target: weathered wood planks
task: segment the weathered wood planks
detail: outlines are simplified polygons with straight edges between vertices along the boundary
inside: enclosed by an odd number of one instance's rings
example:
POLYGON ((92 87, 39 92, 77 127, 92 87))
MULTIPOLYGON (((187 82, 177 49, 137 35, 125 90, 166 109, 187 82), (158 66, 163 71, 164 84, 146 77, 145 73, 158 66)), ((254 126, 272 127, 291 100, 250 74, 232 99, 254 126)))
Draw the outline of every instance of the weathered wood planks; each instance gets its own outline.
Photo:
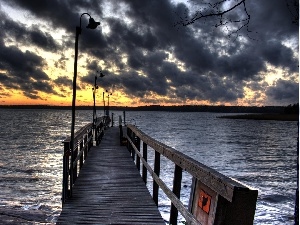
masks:
POLYGON ((99 147, 92 147, 73 188, 73 193, 72 198, 67 200, 63 207, 61 214, 56 224, 165 224, 155 204, 126 148, 120 145, 119 140, 119 131, 117 127, 111 127, 106 132, 99 147))

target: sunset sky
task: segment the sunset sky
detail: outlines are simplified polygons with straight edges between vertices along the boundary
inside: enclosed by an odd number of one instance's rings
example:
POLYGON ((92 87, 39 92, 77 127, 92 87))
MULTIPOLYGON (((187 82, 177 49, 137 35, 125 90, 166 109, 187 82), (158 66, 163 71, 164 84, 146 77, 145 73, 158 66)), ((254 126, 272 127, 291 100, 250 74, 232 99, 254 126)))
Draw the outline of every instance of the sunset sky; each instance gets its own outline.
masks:
MULTIPOLYGON (((242 20, 247 18, 242 5, 223 18, 224 26, 214 26, 220 22, 220 17, 201 19, 188 26, 174 25, 187 14, 191 17, 196 10, 207 9, 210 5, 198 3, 204 1, 146 0, 0 0, 0 105, 9 105, 39 104, 48 105, 71 105, 72 97, 72 83, 74 68, 74 58, 75 28, 79 25, 81 13, 88 13, 97 21, 102 23, 96 30, 86 29, 89 15, 82 15, 82 33, 79 37, 79 47, 77 89, 77 105, 93 105, 92 89, 97 71, 101 71, 106 76, 97 80, 98 88, 96 95, 97 105, 102 105, 102 97, 105 90, 111 92, 110 105, 127 106, 150 105, 156 104, 165 105, 201 104, 208 105, 287 105, 297 103, 299 99, 299 25, 293 22, 293 0, 246 0, 247 11, 251 18, 248 25, 241 28, 242 23, 230 23, 229 20, 242 20)), ((228 0, 222 6, 225 10, 238 1, 228 0)))

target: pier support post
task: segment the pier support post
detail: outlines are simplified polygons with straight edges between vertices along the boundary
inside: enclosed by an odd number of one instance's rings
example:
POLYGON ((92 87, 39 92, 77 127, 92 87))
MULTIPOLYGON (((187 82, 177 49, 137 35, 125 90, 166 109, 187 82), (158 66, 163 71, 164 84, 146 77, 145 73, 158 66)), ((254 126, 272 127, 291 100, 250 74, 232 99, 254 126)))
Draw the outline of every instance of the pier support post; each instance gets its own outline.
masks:
MULTIPOLYGON (((142 172, 142 176, 143 180, 145 183, 146 185, 147 181, 147 169, 143 163, 142 172)), ((147 144, 143 142, 143 157, 146 162, 147 162, 147 144)))
MULTIPOLYGON (((176 165, 175 166, 174 176, 173 185, 173 193, 178 197, 176 198, 180 199, 181 183, 182 179, 182 168, 180 166, 176 165)), ((171 204, 170 217, 170 224, 175 225, 177 225, 178 211, 176 207, 175 207, 173 203, 171 204)))
POLYGON ((62 191, 62 204, 64 204, 66 200, 69 196, 69 188, 68 184, 69 176, 69 169, 70 151, 70 142, 64 142, 64 147, 63 164, 63 174, 62 191))
MULTIPOLYGON (((156 151, 155 152, 155 157, 154 168, 154 172, 159 178, 160 170, 160 153, 156 151)), ((157 181, 153 180, 153 199, 156 205, 158 206, 158 197, 159 185, 155 182, 157 181)))
POLYGON ((124 126, 126 126, 126 120, 124 119, 126 119, 125 115, 125 111, 123 111, 124 122, 124 126))
MULTIPOLYGON (((135 138, 135 145, 138 151, 140 152, 140 139, 137 135, 135 138)), ((136 165, 139 172, 140 170, 140 159, 139 155, 136 155, 136 165)))

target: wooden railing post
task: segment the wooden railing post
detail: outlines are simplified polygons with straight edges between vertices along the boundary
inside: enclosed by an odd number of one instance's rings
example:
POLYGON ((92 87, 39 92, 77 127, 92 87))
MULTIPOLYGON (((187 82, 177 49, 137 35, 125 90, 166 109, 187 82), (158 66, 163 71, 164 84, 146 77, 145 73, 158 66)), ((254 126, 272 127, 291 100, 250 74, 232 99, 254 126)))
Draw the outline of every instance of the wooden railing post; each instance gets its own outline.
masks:
POLYGON ((88 150, 87 147, 87 142, 88 138, 86 135, 84 138, 84 146, 85 144, 84 153, 84 161, 86 159, 88 150))
POLYGON ((103 122, 101 122, 98 128, 99 130, 99 135, 97 141, 98 139, 98 145, 99 145, 104 135, 104 126, 103 122))
POLYGON ((121 124, 119 125, 120 135, 120 146, 122 146, 123 136, 123 129, 121 124))
POLYGON ((88 133, 88 137, 89 143, 87 143, 88 152, 90 149, 93 145, 93 140, 92 136, 93 138, 92 128, 88 133))
POLYGON ((76 160, 78 153, 78 147, 77 143, 78 144, 76 140, 76 147, 73 152, 74 154, 74 158, 73 156, 74 161, 73 160, 71 165, 73 169, 73 176, 72 185, 74 184, 77 178, 77 169, 78 171, 77 166, 78 165, 77 162, 74 168, 74 164, 76 161, 76 160))
POLYGON ((69 167, 70 149, 70 142, 64 142, 64 147, 63 164, 63 178, 62 187, 62 204, 64 204, 64 203, 69 196, 69 186, 68 188, 69 180, 69 167))
MULTIPOLYGON (((147 169, 143 163, 142 172, 142 176, 143 180, 145 183, 146 185, 147 181, 147 169)), ((147 162, 147 144, 143 142, 143 157, 146 162, 147 162)))
POLYGON ((93 138, 97 147, 98 143, 98 128, 97 124, 94 124, 93 127, 93 132, 94 130, 93 134, 94 134, 93 138))
POLYGON ((125 111, 123 111, 124 123, 124 127, 126 124, 126 116, 125 111))
MULTIPOLYGON (((83 154, 81 154, 80 159, 79 168, 81 169, 83 165, 83 154)), ((85 144, 86 146, 86 143, 82 143, 84 142, 82 141, 81 140, 80 145, 79 151, 81 151, 83 149, 84 145, 85 144)))
MULTIPOLYGON (((159 178, 160 170, 160 153, 156 151, 155 152, 155 157, 154 168, 154 172, 159 178)), ((156 205, 158 206, 158 195, 159 187, 157 183, 156 183, 154 179, 153 182, 153 199, 156 205)))
MULTIPOLYGON (((127 149, 130 153, 131 155, 131 145, 129 141, 127 141, 127 149)), ((131 140, 131 129, 127 127, 127 135, 131 140)))
MULTIPOLYGON (((176 198, 180 199, 181 183, 182 179, 182 168, 180 166, 176 165, 175 166, 174 174, 173 187, 173 193, 178 197, 176 198)), ((178 211, 176 207, 175 207, 173 203, 171 204, 170 217, 170 224, 175 225, 177 225, 178 211)))
MULTIPOLYGON (((135 160, 135 152, 132 146, 131 147, 131 155, 134 162, 135 160)), ((135 133, 133 132, 131 132, 131 139, 134 144, 135 142, 135 133)))
MULTIPOLYGON (((137 135, 135 138, 135 145, 138 151, 140 152, 140 139, 137 135)), ((140 170, 140 159, 139 155, 136 155, 136 165, 139 172, 140 170)))

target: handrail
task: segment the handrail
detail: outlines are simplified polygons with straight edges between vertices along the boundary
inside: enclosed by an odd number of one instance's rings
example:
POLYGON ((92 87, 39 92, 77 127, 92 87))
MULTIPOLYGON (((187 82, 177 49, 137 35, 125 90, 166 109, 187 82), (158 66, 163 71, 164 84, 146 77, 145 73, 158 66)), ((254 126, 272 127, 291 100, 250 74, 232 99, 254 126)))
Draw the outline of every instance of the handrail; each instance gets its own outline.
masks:
MULTIPOLYGON (((133 125, 129 124, 127 126, 127 147, 131 154, 132 158, 136 160, 136 165, 140 170, 140 161, 142 161, 143 167, 142 176, 145 183, 147 179, 147 174, 145 170, 147 169, 149 173, 153 178, 153 199, 157 205, 158 201, 158 186, 162 189, 171 201, 170 220, 170 224, 177 224, 178 210, 186 220, 187 224, 201 224, 199 220, 192 214, 194 203, 189 202, 189 209, 186 208, 180 200, 180 194, 182 174, 183 169, 193 176, 193 186, 195 186, 198 181, 214 192, 222 198, 227 199, 219 202, 221 208, 226 200, 233 205, 237 204, 237 196, 242 196, 238 193, 255 193, 250 197, 253 197, 252 202, 248 205, 254 205, 252 204, 254 197, 256 205, 257 191, 251 192, 248 187, 226 176, 180 152, 154 139, 143 132, 133 125), (176 165, 175 166, 173 184, 173 190, 172 192, 159 177, 160 163, 160 155, 164 156, 176 165), (147 162, 147 146, 150 146, 155 151, 154 170, 151 167, 147 162), (143 156, 140 151, 141 140, 143 143, 143 156)), ((254 217, 253 209, 249 206, 249 213, 246 213, 248 217, 251 221, 252 212, 254 217)), ((194 200, 193 193, 190 200, 194 200)), ((192 193, 196 191, 191 190, 192 193)), ((254 206, 254 213, 255 211, 255 204, 254 206)))
POLYGON ((62 205, 68 198, 72 197, 72 192, 73 186, 75 182, 87 156, 90 149, 93 145, 93 140, 95 140, 97 145, 99 145, 104 133, 104 129, 107 127, 110 122, 110 118, 107 116, 103 116, 98 118, 94 128, 93 123, 87 124, 80 128, 74 135, 74 145, 72 150, 71 147, 71 137, 68 137, 63 141, 64 145, 63 166, 62 199, 62 205), (74 160, 75 161, 71 162, 72 157, 71 156, 72 152, 74 156, 74 160))
POLYGON ((234 188, 248 188, 211 168, 205 165, 182 153, 177 150, 166 145, 154 139, 143 132, 133 125, 128 124, 127 127, 133 131, 137 137, 143 140, 144 143, 151 147, 156 151, 157 151, 161 154, 192 175, 192 176, 202 180, 208 186, 222 195, 226 199, 232 203, 233 192, 234 194, 234 188))
POLYGON ((167 186, 159 177, 159 175, 157 175, 151 167, 143 157, 142 155, 136 147, 132 140, 131 141, 129 137, 128 140, 133 147, 136 153, 142 161, 143 165, 145 166, 149 173, 160 187, 165 193, 180 212, 186 219, 189 225, 190 224, 201 225, 193 215, 186 209, 184 205, 180 200, 167 186))

